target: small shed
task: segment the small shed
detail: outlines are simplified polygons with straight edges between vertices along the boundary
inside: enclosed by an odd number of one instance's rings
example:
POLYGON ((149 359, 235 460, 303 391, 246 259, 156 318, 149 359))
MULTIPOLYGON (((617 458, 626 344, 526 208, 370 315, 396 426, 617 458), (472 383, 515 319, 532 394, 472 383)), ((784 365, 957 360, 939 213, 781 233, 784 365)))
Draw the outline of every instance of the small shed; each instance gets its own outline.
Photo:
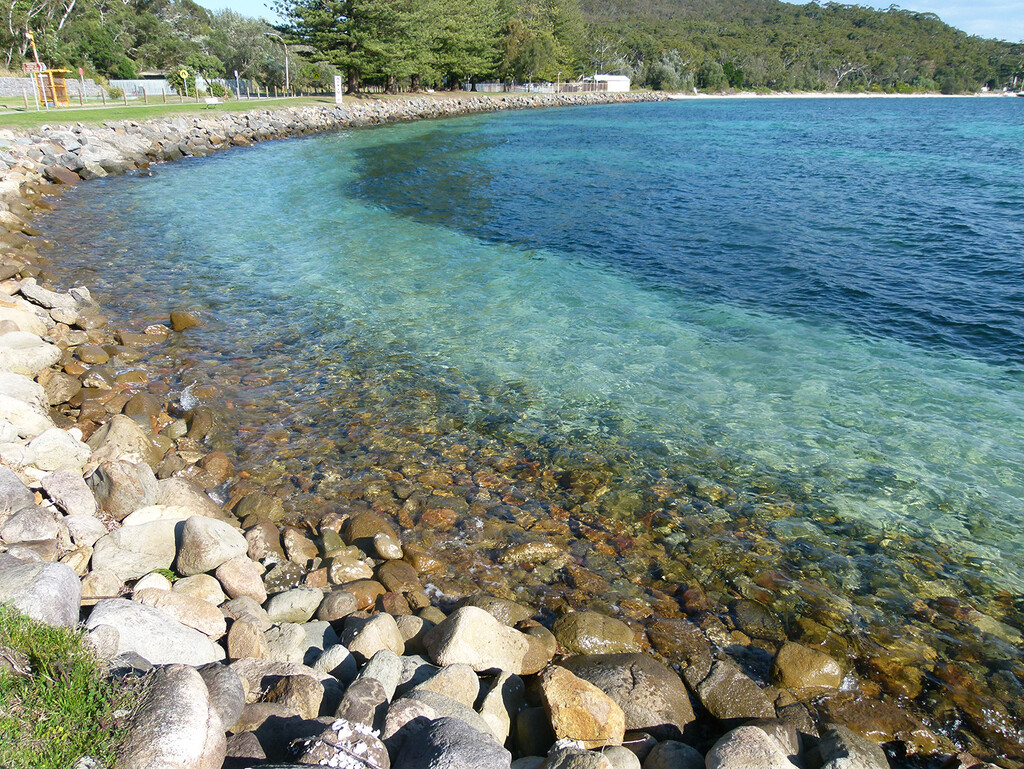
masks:
POLYGON ((629 92, 631 83, 629 76, 619 75, 597 74, 593 78, 598 84, 605 83, 606 87, 599 86, 600 90, 605 90, 609 92, 629 92))

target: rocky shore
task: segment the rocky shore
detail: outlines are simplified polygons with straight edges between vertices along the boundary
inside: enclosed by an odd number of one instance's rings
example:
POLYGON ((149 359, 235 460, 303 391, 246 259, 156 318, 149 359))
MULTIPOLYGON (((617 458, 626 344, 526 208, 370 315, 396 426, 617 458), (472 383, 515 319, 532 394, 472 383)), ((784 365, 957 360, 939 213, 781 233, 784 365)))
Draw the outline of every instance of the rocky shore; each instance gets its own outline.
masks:
MULTIPOLYGON (((592 611, 565 611, 552 620, 534 608, 482 592, 452 602, 430 591, 430 580, 449 566, 405 536, 401 517, 359 502, 337 505, 317 523, 284 523, 280 501, 244 484, 245 493, 214 493, 233 488, 232 460, 208 444, 214 420, 211 409, 174 398, 146 370, 147 353, 201 322, 185 310, 140 329, 114 329, 85 286, 57 291, 47 276, 46 240, 31 222, 68 184, 262 140, 394 121, 502 109, 656 99, 652 94, 588 95, 398 100, 113 124, 101 128, 45 127, 33 135, 0 130, 0 225, 0 600, 52 625, 85 627, 89 642, 115 678, 145 676, 147 696, 133 718, 119 766, 196 768, 302 765, 387 769, 514 767, 646 769, 784 767, 837 769, 909 766, 983 767, 909 713, 881 700, 862 698, 846 709, 815 706, 853 686, 852 673, 821 646, 775 638, 768 677, 758 681, 734 649, 737 631, 667 613, 640 626, 592 611)), ((756 627, 775 628, 757 601, 743 600, 734 609, 738 625, 758 639, 756 627)), ((510 566, 551 559, 540 542, 511 546, 500 561, 510 566)))

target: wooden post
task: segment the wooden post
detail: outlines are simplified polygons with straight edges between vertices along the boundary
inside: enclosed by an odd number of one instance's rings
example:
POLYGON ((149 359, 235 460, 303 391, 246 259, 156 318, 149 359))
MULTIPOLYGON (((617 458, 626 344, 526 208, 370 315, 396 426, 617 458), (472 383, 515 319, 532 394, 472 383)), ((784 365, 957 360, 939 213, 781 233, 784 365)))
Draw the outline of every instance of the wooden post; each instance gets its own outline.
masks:
POLYGON ((163 88, 161 89, 162 93, 162 103, 166 104, 166 90, 167 89, 163 88))
POLYGON ((144 104, 148 105, 148 93, 144 88, 143 91, 144 104))
POLYGON ((102 103, 104 107, 106 106, 105 91, 104 91, 101 86, 100 92, 101 90, 101 97, 102 103))
POLYGON ((27 97, 27 89, 23 88, 23 93, 24 105, 26 112, 29 109, 27 97))
POLYGON ((128 106, 127 98, 127 94, 126 91, 122 90, 122 95, 124 106, 128 106))
POLYGON ((84 106, 83 90, 80 85, 79 92, 79 98, 80 106, 84 106))

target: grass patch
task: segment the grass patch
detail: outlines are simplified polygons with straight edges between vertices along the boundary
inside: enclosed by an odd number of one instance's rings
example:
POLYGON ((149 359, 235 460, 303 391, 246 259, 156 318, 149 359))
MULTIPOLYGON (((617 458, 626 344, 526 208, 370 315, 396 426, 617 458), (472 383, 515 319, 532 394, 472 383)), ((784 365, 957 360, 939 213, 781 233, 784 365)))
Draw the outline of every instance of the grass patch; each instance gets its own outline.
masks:
POLYGON ((101 666, 86 648, 80 631, 50 627, 29 618, 7 605, 0 605, 0 651, 31 667, 27 675, 15 673, 0 659, 0 767, 7 769, 69 769, 82 756, 91 756, 107 767, 111 765, 126 726, 127 714, 137 703, 139 687, 128 683, 106 680, 101 666))
POLYGON ((119 103, 105 107, 95 106, 65 108, 36 112, 33 108, 28 111, 0 112, 0 127, 19 128, 30 128, 46 124, 61 125, 76 123, 93 124, 124 120, 140 121, 153 118, 186 114, 209 115, 216 112, 242 112, 315 104, 333 104, 333 98, 321 97, 298 97, 294 98, 246 99, 225 102, 212 106, 194 102, 158 104, 129 103, 129 107, 119 103))

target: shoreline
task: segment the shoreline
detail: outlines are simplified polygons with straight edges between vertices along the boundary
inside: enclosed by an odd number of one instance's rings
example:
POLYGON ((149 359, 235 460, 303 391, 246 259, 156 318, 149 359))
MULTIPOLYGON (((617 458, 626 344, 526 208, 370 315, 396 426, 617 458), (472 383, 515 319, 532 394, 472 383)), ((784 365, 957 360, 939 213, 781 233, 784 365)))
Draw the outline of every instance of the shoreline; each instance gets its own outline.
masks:
MULTIPOLYGON (((633 101, 664 101, 663 96, 643 94, 643 98, 599 98, 567 99, 565 95, 557 97, 526 97, 501 95, 497 107, 493 104, 495 97, 459 99, 451 101, 431 99, 427 104, 418 104, 416 99, 402 100, 394 110, 388 107, 399 101, 384 101, 363 105, 342 117, 335 107, 313 108, 291 108, 278 112, 260 110, 255 120, 251 119, 252 113, 240 113, 236 115, 218 115, 208 119, 200 115, 154 122, 172 124, 165 132, 166 141, 149 145, 159 151, 155 154, 146 153, 147 158, 169 160, 186 155, 198 155, 258 141, 395 121, 454 116, 460 114, 508 109, 633 101), (244 123, 246 132, 230 135, 226 130, 223 136, 214 133, 226 123, 238 126, 244 123), (176 132, 188 129, 186 139, 176 143, 171 141, 176 132), (206 140, 215 135, 223 141, 206 140)), ((146 137, 144 125, 123 125, 108 129, 97 129, 86 146, 94 146, 107 142, 116 149, 120 146, 123 153, 113 157, 103 157, 98 153, 84 152, 87 158, 79 169, 81 178, 90 178, 131 170, 118 165, 127 163, 142 142, 130 138, 137 135, 146 137)), ((50 178, 77 181, 58 170, 59 162, 48 166, 50 178)), ((32 225, 22 220, 25 225, 20 231, 25 240, 39 237, 40 233, 32 234, 32 225)), ((48 139, 66 132, 52 129, 45 133, 48 139)), ((12 182, 6 175, 0 189, 8 191, 12 182)), ((79 136, 89 134, 91 129, 76 129, 73 133, 79 136)), ((704 98, 750 98, 742 95, 721 97, 712 95, 704 98)), ((704 680, 691 683, 692 689, 700 689, 704 680)), ((19 226, 17 221, 7 218, 3 224, 19 226)), ((22 186, 33 182, 21 181, 16 184, 19 194, 22 186)), ((680 626, 673 626, 673 632, 683 632, 680 626)), ((56 161, 61 155, 54 151, 53 157, 56 161)), ((859 94, 848 98, 862 98, 859 94)))

